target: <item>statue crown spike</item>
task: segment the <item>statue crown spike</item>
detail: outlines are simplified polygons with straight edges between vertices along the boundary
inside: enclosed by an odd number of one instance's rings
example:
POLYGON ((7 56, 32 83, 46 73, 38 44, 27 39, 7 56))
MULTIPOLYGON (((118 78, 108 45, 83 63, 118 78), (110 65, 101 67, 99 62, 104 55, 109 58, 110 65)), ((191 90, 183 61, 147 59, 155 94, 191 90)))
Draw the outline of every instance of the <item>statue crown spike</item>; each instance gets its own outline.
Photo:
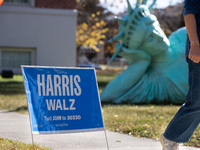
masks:
MULTIPOLYGON (((135 9, 136 8, 137 8, 141 5, 141 1, 142 1, 142 5, 146 5, 147 4, 147 0, 142 0, 144 1, 140 0, 137 0, 136 5, 135 9)), ((130 2, 131 1, 127 0, 128 8, 129 16, 131 14, 133 10, 132 9, 131 4, 130 6, 130 2)), ((154 2, 149 6, 149 10, 151 13, 151 11, 157 0, 152 1, 154 2)))

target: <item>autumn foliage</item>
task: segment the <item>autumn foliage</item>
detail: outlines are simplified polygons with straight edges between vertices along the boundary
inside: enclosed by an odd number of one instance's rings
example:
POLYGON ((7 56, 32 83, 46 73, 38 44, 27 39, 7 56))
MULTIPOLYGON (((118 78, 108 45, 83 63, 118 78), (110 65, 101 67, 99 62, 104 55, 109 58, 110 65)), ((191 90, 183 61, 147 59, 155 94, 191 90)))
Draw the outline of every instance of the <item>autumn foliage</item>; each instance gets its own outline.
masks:
POLYGON ((106 23, 104 20, 103 14, 102 13, 104 9, 103 8, 98 6, 99 1, 97 0, 92 0, 94 1, 88 0, 83 1, 77 0, 78 9, 77 9, 79 14, 78 15, 78 23, 77 27, 76 36, 77 50, 80 46, 93 48, 95 51, 99 51, 99 49, 97 46, 98 44, 102 44, 103 42, 106 38, 106 33, 108 30, 107 26, 106 28, 106 23))
POLYGON ((106 38, 105 34, 108 30, 109 29, 105 27, 106 25, 106 24, 103 20, 99 21, 97 17, 95 17, 95 14, 92 14, 90 19, 88 23, 82 23, 77 26, 76 38, 77 46, 80 47, 78 46, 88 47, 88 46, 92 48, 97 51, 99 51, 98 47, 97 46, 98 44, 102 44, 104 39, 106 38))
POLYGON ((4 0, 0 0, 0 7, 2 5, 3 1, 4 0))

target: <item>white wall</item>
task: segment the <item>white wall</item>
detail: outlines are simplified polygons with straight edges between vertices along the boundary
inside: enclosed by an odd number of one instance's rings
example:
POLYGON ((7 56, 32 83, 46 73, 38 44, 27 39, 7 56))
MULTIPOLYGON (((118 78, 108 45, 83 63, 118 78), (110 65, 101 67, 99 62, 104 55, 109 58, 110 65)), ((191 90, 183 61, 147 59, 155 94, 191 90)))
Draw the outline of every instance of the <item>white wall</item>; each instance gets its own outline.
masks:
POLYGON ((75 10, 56 9, 40 8, 36 8, 29 6, 2 5, 0 8, 0 47, 13 47, 32 48, 36 48, 36 65, 57 66, 76 67, 76 33, 77 11, 75 10))

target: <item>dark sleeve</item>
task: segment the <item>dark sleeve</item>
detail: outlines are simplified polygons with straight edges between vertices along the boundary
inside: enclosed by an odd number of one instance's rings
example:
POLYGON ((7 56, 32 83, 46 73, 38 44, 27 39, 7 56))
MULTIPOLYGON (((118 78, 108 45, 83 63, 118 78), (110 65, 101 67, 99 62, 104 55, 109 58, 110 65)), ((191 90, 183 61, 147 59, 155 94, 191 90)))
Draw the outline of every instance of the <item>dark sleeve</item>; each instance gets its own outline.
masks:
POLYGON ((185 0, 185 4, 184 7, 185 9, 183 15, 192 14, 194 14, 195 15, 200 13, 200 0, 185 0))

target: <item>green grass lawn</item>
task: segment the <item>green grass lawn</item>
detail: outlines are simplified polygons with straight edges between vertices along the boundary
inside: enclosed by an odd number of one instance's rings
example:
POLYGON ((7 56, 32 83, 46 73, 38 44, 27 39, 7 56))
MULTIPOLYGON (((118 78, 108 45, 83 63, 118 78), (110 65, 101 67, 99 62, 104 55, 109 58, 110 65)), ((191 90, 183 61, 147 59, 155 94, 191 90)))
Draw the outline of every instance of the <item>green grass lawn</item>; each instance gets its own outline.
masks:
MULTIPOLYGON (((169 122, 180 107, 181 106, 173 105, 128 105, 130 104, 124 105, 102 104, 102 109, 105 126, 106 129, 109 130, 122 133, 127 134, 138 137, 145 137, 154 139, 158 139, 160 134, 164 131, 169 122)), ((14 79, 3 79, 0 77, 0 110, 6 110, 19 113, 28 114, 26 98, 23 84, 23 80, 22 76, 14 76, 14 79)), ((98 79, 99 92, 101 92, 106 85, 119 74, 115 72, 97 72, 97 81, 98 79)), ((199 126, 191 138, 190 142, 183 144, 188 146, 200 147, 200 128, 199 126)), ((2 141, 0 137, 0 148, 1 150, 2 141)), ((7 140, 3 144, 9 141, 7 140)))
MULTIPOLYGON (((0 138, 0 149, 3 150, 33 150, 33 145, 29 144, 21 143, 23 142, 18 142, 2 138, 0 138)), ((37 145, 34 145, 34 149, 37 150, 50 150, 49 148, 41 147, 37 145)))

